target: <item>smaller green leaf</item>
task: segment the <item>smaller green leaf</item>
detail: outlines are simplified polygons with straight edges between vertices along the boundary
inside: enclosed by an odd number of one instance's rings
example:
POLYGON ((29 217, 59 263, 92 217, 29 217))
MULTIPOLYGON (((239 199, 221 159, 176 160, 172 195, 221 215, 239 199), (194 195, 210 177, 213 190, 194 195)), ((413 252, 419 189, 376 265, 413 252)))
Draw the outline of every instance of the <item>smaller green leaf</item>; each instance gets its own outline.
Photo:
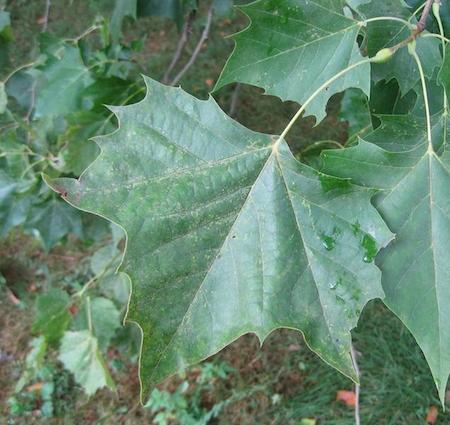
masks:
POLYGON ((41 68, 42 74, 41 80, 36 95, 36 100, 35 117, 53 116, 64 115, 82 108, 82 95, 83 89, 90 85, 93 81, 89 70, 83 63, 79 49, 75 47, 60 44, 54 55, 51 54, 46 64, 41 68))
POLYGON ((55 288, 48 292, 37 297, 35 306, 36 310, 36 317, 32 327, 33 332, 42 333, 49 343, 55 343, 62 337, 70 322, 71 316, 68 310, 68 306, 70 299, 67 293, 61 289, 55 288))
POLYGON ((39 371, 43 366, 47 345, 46 341, 44 336, 40 336, 32 339, 30 343, 31 349, 29 353, 27 354, 25 362, 25 367, 19 380, 16 384, 15 389, 15 393, 19 392, 31 381, 35 379, 39 371))
MULTIPOLYGON (((250 24, 247 28, 233 36, 236 45, 221 74, 215 88, 217 90, 230 83, 239 82, 253 85, 264 89, 266 94, 277 96, 284 101, 289 100, 302 104, 321 86, 338 73, 364 59, 360 52, 356 41, 360 28, 358 21, 346 16, 343 11, 344 1, 332 0, 282 0, 278 1, 266 0, 259 0, 239 8, 249 17, 250 24)), ((364 63, 347 72, 343 77, 333 82, 324 90, 317 94, 306 110, 306 115, 315 115, 318 123, 326 116, 326 103, 332 95, 350 87, 359 88, 368 95, 370 91, 370 63, 364 63)))
POLYGON ((110 30, 112 41, 117 44, 121 35, 121 31, 123 20, 128 16, 134 19, 136 19, 137 0, 116 0, 110 23, 110 30))
POLYGON ((2 114, 6 111, 7 103, 7 96, 5 88, 5 84, 2 82, 0 82, 0 114, 2 114))
POLYGON ((2 38, 6 41, 11 41, 13 38, 11 27, 10 13, 2 10, 0 10, 0 39, 2 38))
POLYGON ((36 69, 30 69, 26 71, 20 71, 13 74, 8 80, 5 87, 7 95, 15 99, 19 105, 19 106, 28 111, 32 107, 34 92, 36 88, 37 79, 40 75, 40 71, 36 69))
POLYGON ((218 15, 225 15, 231 11, 233 4, 233 0, 213 0, 213 4, 215 13, 218 15))
MULTIPOLYGON (((114 335, 116 331, 120 326, 120 314, 112 301, 106 298, 98 297, 91 300, 90 304, 92 323, 93 333, 97 339, 99 347, 103 350, 107 348, 111 339, 114 335)), ((74 322, 74 328, 77 330, 83 330, 88 328, 87 312, 86 311, 87 306, 85 303, 77 315, 74 322)))
POLYGON ((341 109, 339 114, 339 118, 348 122, 348 142, 350 143, 358 137, 361 137, 369 131, 372 130, 372 123, 369 105, 367 97, 363 92, 357 89, 347 89, 343 97, 341 103, 341 109))
POLYGON ((60 349, 59 359, 63 364, 66 369, 73 373, 75 380, 83 389, 88 396, 92 395, 99 389, 105 387, 115 390, 115 385, 106 366, 105 362, 98 348, 98 341, 88 330, 75 332, 69 331, 65 333, 62 339, 60 349))
POLYGON ((137 9, 137 17, 154 16, 159 16, 168 18, 174 20, 179 28, 182 26, 183 16, 190 9, 195 9, 197 5, 195 0, 166 0, 162 1, 158 0, 138 0, 137 9))
POLYGON ((33 208, 31 212, 31 218, 27 225, 28 228, 32 228, 38 231, 44 247, 47 252, 59 241, 65 236, 70 233, 74 233, 81 236, 82 232, 82 227, 80 214, 63 202, 55 198, 51 200, 33 208))
POLYGON ((101 248, 94 253, 91 259, 91 269, 95 275, 98 275, 105 272, 108 268, 114 274, 120 263, 121 258, 121 253, 114 245, 110 244, 101 248))
POLYGON ((130 290, 130 282, 128 276, 124 273, 118 273, 113 275, 107 276, 102 280, 99 286, 103 294, 109 298, 111 298, 118 302, 121 305, 126 306, 129 298, 130 290))
POLYGON ((12 177, 4 170, 0 170, 0 236, 4 236, 14 227, 24 223, 29 213, 34 198, 27 193, 33 182, 27 181, 26 180, 20 181, 12 177))

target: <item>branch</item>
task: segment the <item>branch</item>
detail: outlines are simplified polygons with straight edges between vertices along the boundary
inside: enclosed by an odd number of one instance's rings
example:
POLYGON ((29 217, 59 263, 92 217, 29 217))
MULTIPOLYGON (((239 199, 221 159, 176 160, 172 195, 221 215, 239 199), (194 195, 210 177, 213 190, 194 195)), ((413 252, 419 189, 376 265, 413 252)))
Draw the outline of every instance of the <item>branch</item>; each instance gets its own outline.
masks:
MULTIPOLYGON (((355 425, 360 425, 360 407, 359 403, 360 391, 360 384, 355 384, 355 410, 354 414, 355 420, 355 425)), ((360 377, 360 371, 357 363, 356 354, 353 344, 351 346, 351 354, 352 362, 358 378, 360 377)))
POLYGON ((51 0, 46 0, 45 12, 43 18, 43 25, 41 33, 42 32, 46 32, 48 27, 49 13, 50 12, 51 0))
POLYGON ((202 48, 204 43, 208 38, 213 16, 213 7, 211 6, 208 11, 207 20, 206 25, 203 31, 199 41, 190 59, 172 81, 171 84, 173 86, 177 84, 188 70, 193 65, 197 58, 202 48))
POLYGON ((233 117, 235 114, 237 107, 238 100, 241 87, 241 83, 237 83, 233 92, 231 99, 229 112, 229 116, 233 117))
POLYGON ((427 19, 429 15, 432 5, 435 0, 427 0, 424 6, 421 17, 416 27, 412 32, 411 35, 404 40, 389 49, 394 53, 399 49, 407 45, 411 42, 415 40, 425 29, 427 19))
POLYGON ((427 1, 425 5, 420 19, 417 25, 417 30, 418 28, 419 33, 424 31, 426 25, 426 21, 429 15, 434 0, 427 0, 427 1))
POLYGON ((166 84, 169 82, 170 74, 178 62, 182 54, 192 32, 192 23, 195 17, 195 11, 191 11, 187 17, 183 29, 182 33, 177 45, 174 55, 170 64, 163 77, 162 82, 166 84))

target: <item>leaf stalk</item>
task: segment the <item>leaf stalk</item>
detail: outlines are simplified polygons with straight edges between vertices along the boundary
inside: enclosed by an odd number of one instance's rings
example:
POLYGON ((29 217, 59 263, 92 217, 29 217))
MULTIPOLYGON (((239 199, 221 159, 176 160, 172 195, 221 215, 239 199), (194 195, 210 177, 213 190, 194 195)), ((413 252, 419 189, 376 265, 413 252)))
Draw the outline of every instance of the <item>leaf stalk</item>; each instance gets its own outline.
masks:
POLYGON ((408 46, 408 51, 414 59, 417 65, 420 77, 422 88, 424 100, 426 118, 427 130, 428 152, 434 152, 432 143, 431 122, 431 117, 428 98, 428 92, 426 84, 425 76, 422 64, 420 59, 416 51, 415 47, 415 43, 409 43, 408 46))

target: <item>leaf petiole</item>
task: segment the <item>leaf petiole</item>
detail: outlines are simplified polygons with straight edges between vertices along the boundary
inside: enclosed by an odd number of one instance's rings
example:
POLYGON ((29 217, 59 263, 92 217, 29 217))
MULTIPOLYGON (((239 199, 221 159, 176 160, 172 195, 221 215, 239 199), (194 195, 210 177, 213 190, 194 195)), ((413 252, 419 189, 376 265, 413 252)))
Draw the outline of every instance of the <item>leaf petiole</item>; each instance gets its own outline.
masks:
POLYGON ((368 23, 380 21, 391 21, 398 22, 403 24, 413 30, 414 26, 411 22, 410 22, 401 18, 390 16, 378 16, 380 17, 375 17, 363 20, 364 21, 359 21, 359 25, 363 27, 367 25, 368 23))
POLYGON ((87 296, 86 299, 86 308, 88 327, 89 331, 92 335, 93 329, 92 322, 91 305, 90 300, 90 296, 87 296))
POLYGON ((426 38, 436 38, 440 39, 443 43, 450 43, 450 39, 441 34, 431 33, 425 33, 421 35, 421 37, 426 38))
POLYGON ((432 140, 431 125, 431 117, 428 98, 428 92, 426 84, 425 76, 422 64, 420 59, 416 51, 414 42, 408 44, 408 51, 416 62, 419 73, 422 86, 424 100, 426 119, 427 127, 427 131, 428 151, 433 152, 432 140))
POLYGON ((297 120, 303 113, 309 105, 324 89, 344 75, 350 71, 364 64, 372 62, 374 60, 371 58, 366 58, 351 65, 345 68, 322 84, 302 105, 300 108, 290 121, 279 137, 274 144, 273 149, 276 151, 279 145, 284 138, 293 126, 297 120))

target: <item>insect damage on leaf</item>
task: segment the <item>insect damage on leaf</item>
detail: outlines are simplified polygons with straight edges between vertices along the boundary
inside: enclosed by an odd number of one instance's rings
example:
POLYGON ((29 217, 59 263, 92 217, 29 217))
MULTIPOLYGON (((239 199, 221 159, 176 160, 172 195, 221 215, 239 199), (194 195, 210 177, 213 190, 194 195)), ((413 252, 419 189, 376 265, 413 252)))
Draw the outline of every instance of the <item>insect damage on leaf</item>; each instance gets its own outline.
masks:
POLYGON ((96 139, 103 152, 78 180, 66 179, 46 180, 55 190, 67 193, 66 200, 77 208, 105 217, 123 227, 127 233, 127 248, 121 269, 129 275, 133 288, 129 304, 128 319, 139 324, 143 334, 140 371, 144 400, 156 383, 180 369, 212 355, 243 334, 253 331, 262 341, 275 328, 286 327, 301 330, 309 346, 329 364, 356 380, 350 356, 350 330, 355 327, 362 308, 371 299, 383 296, 379 271, 372 261, 374 252, 388 244, 393 236, 369 201, 375 191, 354 186, 345 180, 328 176, 296 161, 283 140, 273 150, 273 138, 247 129, 225 115, 212 99, 201 101, 179 89, 165 86, 145 77, 148 90, 145 100, 133 105, 113 108, 121 125, 115 133, 96 139), (369 262, 367 256, 366 238, 371 240, 369 262), (323 246, 325 239, 330 237, 330 247, 323 246))

